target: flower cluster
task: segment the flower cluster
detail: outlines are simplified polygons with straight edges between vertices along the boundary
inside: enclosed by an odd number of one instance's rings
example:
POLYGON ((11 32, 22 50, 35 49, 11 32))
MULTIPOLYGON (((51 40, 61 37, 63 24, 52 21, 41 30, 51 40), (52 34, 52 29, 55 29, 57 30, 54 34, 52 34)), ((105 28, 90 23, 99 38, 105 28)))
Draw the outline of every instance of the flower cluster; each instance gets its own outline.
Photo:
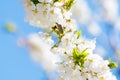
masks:
POLYGON ((40 27, 46 28, 50 28, 56 24, 54 23, 58 23, 63 25, 67 22, 66 21, 70 19, 71 12, 69 10, 74 3, 74 0, 25 0, 25 10, 27 14, 26 19, 26 21, 30 22, 31 25, 34 25, 40 27))
POLYGON ((40 62, 47 71, 52 71, 54 70, 58 72, 60 77, 59 78, 59 79, 66 80, 116 80, 116 78, 110 71, 110 69, 118 67, 116 66, 118 65, 114 62, 111 62, 110 59, 106 60, 103 60, 99 55, 95 54, 93 54, 93 50, 95 49, 95 40, 88 40, 81 36, 82 31, 77 31, 77 26, 74 20, 70 18, 72 13, 70 11, 72 7, 75 2, 75 0, 25 0, 24 5, 25 3, 25 10, 27 13, 26 20, 31 24, 42 28, 47 29, 48 32, 40 32, 37 34, 33 34, 29 36, 27 43, 29 46, 30 51, 31 55, 35 60, 40 62), (57 40, 56 42, 52 39, 54 35, 57 36, 57 40))

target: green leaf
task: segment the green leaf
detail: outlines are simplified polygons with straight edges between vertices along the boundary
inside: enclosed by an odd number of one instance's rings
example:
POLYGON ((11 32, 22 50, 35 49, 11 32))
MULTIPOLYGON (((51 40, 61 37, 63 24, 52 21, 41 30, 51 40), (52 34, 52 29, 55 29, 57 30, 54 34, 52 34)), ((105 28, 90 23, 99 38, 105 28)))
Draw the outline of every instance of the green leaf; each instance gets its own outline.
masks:
POLYGON ((77 32, 78 36, 77 35, 77 39, 80 38, 81 34, 82 34, 82 30, 81 30, 77 32))
POLYGON ((53 0, 53 3, 57 2, 61 2, 63 0, 53 0))
POLYGON ((112 59, 108 58, 108 63, 109 61, 108 67, 111 69, 119 67, 118 66, 116 62, 111 62, 111 60, 112 59))
POLYGON ((82 33, 82 30, 78 31, 75 31, 74 34, 77 34, 77 39, 79 39, 82 33))
POLYGON ((111 62, 111 58, 108 58, 108 62, 110 63, 111 62))
POLYGON ((88 48, 84 49, 81 53, 80 51, 80 54, 84 54, 88 48))
POLYGON ((75 2, 74 0, 66 0, 65 4, 64 5, 66 9, 66 10, 70 10, 73 5, 75 2))
POLYGON ((87 48, 81 52, 79 52, 77 48, 74 48, 72 52, 74 61, 75 63, 76 64, 80 66, 82 69, 84 67, 84 63, 88 54, 86 51, 88 48, 87 48))
POLYGON ((85 58, 88 54, 89 53, 85 52, 79 56, 81 56, 81 57, 85 58))
POLYGON ((79 54, 78 50, 75 48, 74 48, 72 52, 74 54, 72 55, 78 56, 79 54))
POLYGON ((110 69, 117 68, 118 66, 116 62, 112 62, 108 64, 108 65, 110 69))
POLYGON ((33 4, 37 5, 39 2, 40 4, 39 0, 30 0, 34 3, 33 4))

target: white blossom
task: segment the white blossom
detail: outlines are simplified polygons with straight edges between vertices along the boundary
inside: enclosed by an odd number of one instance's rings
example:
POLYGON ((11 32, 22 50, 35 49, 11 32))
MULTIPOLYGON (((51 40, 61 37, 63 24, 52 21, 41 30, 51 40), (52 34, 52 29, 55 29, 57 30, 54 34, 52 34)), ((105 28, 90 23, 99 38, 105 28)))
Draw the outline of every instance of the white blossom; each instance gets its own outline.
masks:
POLYGON ((57 60, 58 60, 57 56, 50 51, 51 47, 51 42, 53 41, 49 39, 51 38, 47 38, 49 37, 48 34, 41 33, 40 35, 34 34, 30 35, 27 42, 29 46, 30 53, 32 58, 39 63, 41 63, 44 68, 48 71, 52 71, 55 70, 57 60), (51 66, 48 66, 49 65, 51 66))
POLYGON ((58 23, 62 25, 66 22, 67 19, 70 19, 71 13, 72 12, 66 11, 63 7, 62 8, 63 4, 62 2, 57 2, 54 4, 53 5, 53 0, 38 0, 41 2, 37 4, 36 3, 36 7, 31 0, 25 0, 24 4, 25 3, 26 19, 26 21, 30 23, 31 25, 36 26, 43 28, 49 29, 50 28, 54 26, 56 22, 57 23, 58 23))
MULTIPOLYGON (((81 31, 77 31, 76 23, 71 17, 72 14, 77 15, 76 17, 80 18, 80 22, 89 22, 91 17, 91 13, 89 10, 86 2, 82 0, 78 1, 73 8, 72 12, 70 10, 66 9, 67 7, 71 9, 72 6, 70 6, 73 0, 64 0, 60 1, 46 0, 36 0, 39 2, 34 2, 31 0, 25 0, 24 5, 25 5, 26 17, 26 21, 27 21, 32 25, 47 29, 49 33, 50 31, 52 34, 44 33, 40 32, 37 34, 30 35, 27 41, 32 58, 38 62, 40 62, 47 71, 51 71, 55 70, 59 73, 60 79, 67 80, 116 80, 116 78, 110 71, 110 66, 109 68, 110 61, 106 60, 103 59, 103 58, 96 54, 92 54, 94 53, 95 45, 96 42, 95 39, 91 40, 87 40, 87 39, 81 36, 81 31), (52 35, 54 33, 58 37, 58 41, 56 42, 55 43, 52 39, 52 35), (66 1, 71 2, 65 6, 66 1), (78 11, 82 11, 81 12, 79 17, 78 11), (81 7, 85 7, 86 8, 85 10, 81 7), (87 16, 86 14, 87 12, 87 16)), ((94 23, 90 25, 93 26, 97 26, 97 23, 94 23)), ((110 14, 108 14, 108 17, 112 15, 110 14)), ((95 30, 91 30, 89 31, 93 31, 95 30)), ((115 64, 115 66, 113 68, 117 66, 115 64)), ((100 29, 96 30, 99 31, 99 30, 100 29)), ((98 33, 96 32, 95 32, 96 34, 98 33)))
POLYGON ((117 80, 115 76, 111 73, 109 68, 108 66, 109 62, 107 60, 103 60, 99 55, 95 54, 90 54, 87 56, 87 60, 85 61, 84 68, 83 70, 80 70, 79 66, 75 66, 75 65, 72 59, 69 59, 69 61, 65 61, 60 63, 58 69, 59 73, 60 71, 60 76, 66 80, 117 80))

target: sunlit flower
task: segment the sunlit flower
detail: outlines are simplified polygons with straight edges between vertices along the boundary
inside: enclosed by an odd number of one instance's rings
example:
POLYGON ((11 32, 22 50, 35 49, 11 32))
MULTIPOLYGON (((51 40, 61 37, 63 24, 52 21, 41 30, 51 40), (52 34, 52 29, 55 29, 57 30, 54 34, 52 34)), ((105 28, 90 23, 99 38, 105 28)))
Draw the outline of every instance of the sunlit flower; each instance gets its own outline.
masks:
MULTIPOLYGON (((96 43, 95 39, 93 40, 88 40, 85 38, 81 36, 82 31, 77 31, 77 27, 76 22, 72 19, 71 18, 72 13, 71 12, 71 7, 73 7, 73 10, 72 10, 74 15, 73 16, 77 14, 76 18, 77 17, 80 18, 80 22, 89 22, 91 14, 86 3, 82 0, 80 2, 76 3, 74 7, 73 6, 74 2, 74 0, 25 0, 25 10, 27 14, 26 16, 26 20, 32 25, 47 29, 49 33, 49 35, 47 32, 45 33, 40 32, 37 34, 30 35, 27 41, 27 43, 29 47, 30 53, 33 59, 42 64, 44 68, 48 71, 56 70, 59 74, 59 78, 63 80, 116 80, 116 78, 110 71, 110 69, 118 67, 116 66, 118 65, 114 62, 110 62, 110 59, 106 60, 103 60, 103 58, 96 54, 92 54, 95 52, 93 52, 95 48, 95 43, 96 43), (55 43, 52 39, 54 33, 57 37, 58 39, 55 43), (81 14, 82 14, 83 17, 82 17, 76 13, 80 10, 82 10, 81 14), (81 2, 80 9, 78 8, 79 4, 81 2), (86 8, 85 10, 81 8, 83 7, 82 6, 86 8), (88 14, 86 17, 86 13, 88 14)), ((97 25, 95 22, 92 26, 97 25)))
POLYGON ((29 50, 32 57, 36 62, 41 63, 44 68, 48 71, 52 71, 55 70, 56 65, 56 61, 58 60, 57 56, 50 51, 51 47, 51 42, 53 42, 48 35, 49 34, 40 33, 40 35, 36 34, 33 34, 29 36, 27 43, 29 46, 29 50), (48 66, 49 65, 51 66, 48 66))

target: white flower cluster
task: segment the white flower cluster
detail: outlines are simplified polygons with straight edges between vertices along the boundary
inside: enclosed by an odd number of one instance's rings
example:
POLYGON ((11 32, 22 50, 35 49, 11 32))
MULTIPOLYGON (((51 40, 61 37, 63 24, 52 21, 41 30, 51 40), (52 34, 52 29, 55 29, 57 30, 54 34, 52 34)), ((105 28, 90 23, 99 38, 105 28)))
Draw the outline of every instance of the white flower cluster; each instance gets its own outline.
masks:
POLYGON ((115 76, 110 72, 109 64, 108 60, 103 60, 99 55, 95 54, 93 54, 93 51, 95 47, 95 40, 90 41, 83 38, 81 38, 77 39, 77 35, 73 33, 74 34, 70 33, 67 33, 62 39, 62 40, 58 47, 54 49, 58 52, 55 53, 58 54, 60 57, 61 61, 57 63, 59 64, 58 65, 56 69, 57 69, 61 77, 61 79, 68 80, 117 80, 115 76), (76 58, 74 54, 77 51, 73 52, 73 49, 77 49, 79 53, 80 54, 77 54, 82 56, 77 58, 79 59, 76 59, 77 57, 76 58), (78 60, 79 62, 79 63, 75 61, 78 60), (74 60, 74 56, 75 58, 74 60))
POLYGON ((45 28, 51 32, 50 34, 41 32, 38 34, 34 34, 30 36, 29 37, 27 42, 29 46, 31 55, 35 60, 40 62, 47 71, 51 71, 55 70, 59 73, 60 77, 60 80, 62 79, 63 80, 116 80, 116 78, 110 71, 111 68, 115 68, 117 66, 116 63, 112 62, 109 61, 111 60, 103 60, 99 55, 95 54, 93 54, 93 50, 95 49, 95 40, 88 40, 82 37, 81 36, 81 31, 77 31, 76 26, 76 24, 74 20, 70 18, 71 13, 70 10, 74 2, 74 0, 25 0, 25 9, 27 13, 27 21, 36 26, 38 26, 44 28, 45 28), (53 41, 51 36, 54 34, 58 37, 58 41, 56 42, 53 41))
POLYGON ((64 1, 54 0, 25 0, 25 10, 27 14, 26 17, 26 21, 27 21, 32 25, 45 28, 49 28, 54 26, 56 22, 57 23, 64 25, 65 22, 66 24, 66 20, 70 19, 70 15, 71 15, 70 11, 68 11, 65 7, 64 1))
POLYGON ((50 36, 49 38, 49 35, 45 33, 39 33, 39 35, 37 34, 30 35, 28 38, 27 44, 28 44, 30 51, 29 49, 32 58, 37 62, 42 64, 44 68, 48 71, 53 70, 54 70, 56 66, 55 62, 56 64, 56 60, 58 60, 58 59, 54 54, 50 52, 51 47, 53 43, 53 41, 52 41, 50 36), (51 66, 48 66, 49 65, 51 66))

